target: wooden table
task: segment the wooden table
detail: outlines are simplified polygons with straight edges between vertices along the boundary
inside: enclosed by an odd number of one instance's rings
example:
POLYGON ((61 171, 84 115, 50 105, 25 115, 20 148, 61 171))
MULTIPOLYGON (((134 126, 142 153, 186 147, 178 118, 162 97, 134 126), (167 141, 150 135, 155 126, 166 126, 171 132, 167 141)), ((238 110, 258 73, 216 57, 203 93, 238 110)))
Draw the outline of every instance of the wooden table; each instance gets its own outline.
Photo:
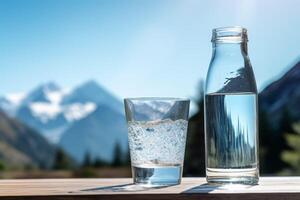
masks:
POLYGON ((249 200, 251 199, 256 200, 266 199, 277 200, 300 200, 300 177, 261 177, 259 185, 253 186, 242 186, 220 187, 207 185, 204 178, 184 178, 181 185, 161 188, 145 188, 133 185, 131 179, 41 179, 19 180, 0 180, 0 199, 12 200, 19 199, 28 199, 41 200, 56 199, 61 200, 106 199, 112 200, 121 199, 140 199, 147 200, 151 199, 172 200, 180 199, 215 200, 236 200, 234 199, 249 200))

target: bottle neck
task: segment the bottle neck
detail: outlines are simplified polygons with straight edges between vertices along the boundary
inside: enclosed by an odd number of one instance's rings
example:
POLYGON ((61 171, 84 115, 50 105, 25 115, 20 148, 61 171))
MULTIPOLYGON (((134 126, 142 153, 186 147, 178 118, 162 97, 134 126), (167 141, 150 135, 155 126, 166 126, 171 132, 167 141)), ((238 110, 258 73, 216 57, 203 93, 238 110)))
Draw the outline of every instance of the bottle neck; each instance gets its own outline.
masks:
POLYGON ((217 56, 234 57, 239 57, 241 56, 246 57, 248 56, 247 43, 248 42, 242 42, 238 43, 213 43, 213 47, 214 55, 217 56))

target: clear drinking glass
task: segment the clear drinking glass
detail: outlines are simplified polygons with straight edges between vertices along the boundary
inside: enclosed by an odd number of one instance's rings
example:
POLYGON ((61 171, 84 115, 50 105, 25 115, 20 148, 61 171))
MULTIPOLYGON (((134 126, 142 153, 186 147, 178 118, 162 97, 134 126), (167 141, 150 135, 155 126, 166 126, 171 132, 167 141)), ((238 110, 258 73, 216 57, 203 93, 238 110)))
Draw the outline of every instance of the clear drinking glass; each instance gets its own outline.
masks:
POLYGON ((257 88, 247 49, 247 29, 240 27, 226 27, 214 29, 212 38, 213 48, 213 53, 207 76, 205 94, 205 117, 206 159, 206 169, 207 181, 210 183, 229 183, 256 184, 259 178, 258 143, 257 88))
POLYGON ((181 181, 188 123, 189 105, 189 99, 173 98, 128 98, 124 100, 126 116, 128 128, 128 134, 132 171, 134 183, 147 186, 164 185, 172 185, 179 184, 181 181))

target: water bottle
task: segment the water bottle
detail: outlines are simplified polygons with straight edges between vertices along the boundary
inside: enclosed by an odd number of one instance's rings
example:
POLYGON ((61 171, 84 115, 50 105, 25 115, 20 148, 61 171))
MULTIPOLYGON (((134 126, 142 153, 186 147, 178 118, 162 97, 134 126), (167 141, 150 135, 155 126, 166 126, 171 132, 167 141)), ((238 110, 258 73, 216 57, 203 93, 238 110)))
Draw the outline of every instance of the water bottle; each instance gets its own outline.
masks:
POLYGON ((259 177, 258 146, 258 121, 257 98, 257 89, 254 74, 249 60, 247 46, 248 38, 246 29, 241 27, 225 27, 213 29, 212 36, 212 40, 213 52, 206 80, 205 95, 205 136, 206 158, 206 176, 208 183, 223 184, 257 184, 259 177))

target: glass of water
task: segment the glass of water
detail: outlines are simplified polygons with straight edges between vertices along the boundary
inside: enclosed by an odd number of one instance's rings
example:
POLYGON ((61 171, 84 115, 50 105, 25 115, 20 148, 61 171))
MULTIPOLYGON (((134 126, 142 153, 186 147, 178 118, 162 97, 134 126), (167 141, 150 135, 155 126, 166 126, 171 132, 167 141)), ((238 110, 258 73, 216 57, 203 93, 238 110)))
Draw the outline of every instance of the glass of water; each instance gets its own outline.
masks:
POLYGON ((174 98, 128 98, 124 100, 126 116, 128 128, 128 134, 133 180, 135 184, 141 184, 147 186, 171 185, 180 184, 182 175, 184 156, 188 123, 189 105, 190 101, 188 99, 174 98))

